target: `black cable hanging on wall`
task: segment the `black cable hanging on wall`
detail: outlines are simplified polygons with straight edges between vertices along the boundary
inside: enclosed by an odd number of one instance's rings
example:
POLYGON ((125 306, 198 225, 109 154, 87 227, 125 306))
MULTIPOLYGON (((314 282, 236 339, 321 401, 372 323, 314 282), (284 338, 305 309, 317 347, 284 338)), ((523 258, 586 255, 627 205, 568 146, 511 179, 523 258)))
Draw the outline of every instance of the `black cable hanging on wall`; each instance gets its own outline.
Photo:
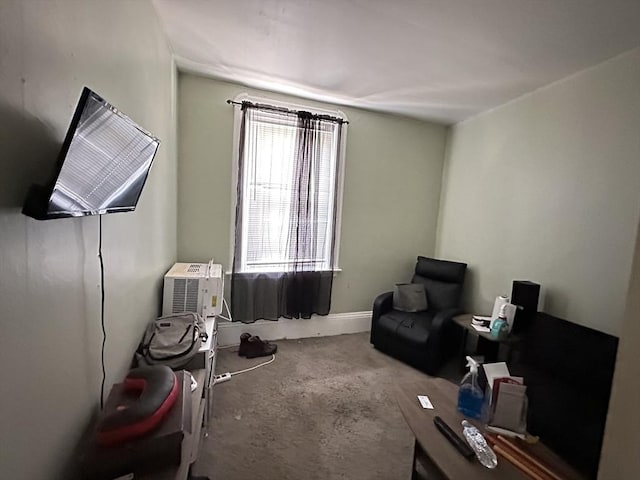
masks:
POLYGON ((102 215, 99 215, 99 239, 98 254, 100 266, 101 303, 101 320, 102 336, 101 359, 102 376, 100 394, 100 410, 102 410, 104 406, 104 390, 106 378, 105 357, 106 332, 105 323, 105 317, 104 313, 105 309, 105 299, 104 276, 104 267, 102 251, 102 215))

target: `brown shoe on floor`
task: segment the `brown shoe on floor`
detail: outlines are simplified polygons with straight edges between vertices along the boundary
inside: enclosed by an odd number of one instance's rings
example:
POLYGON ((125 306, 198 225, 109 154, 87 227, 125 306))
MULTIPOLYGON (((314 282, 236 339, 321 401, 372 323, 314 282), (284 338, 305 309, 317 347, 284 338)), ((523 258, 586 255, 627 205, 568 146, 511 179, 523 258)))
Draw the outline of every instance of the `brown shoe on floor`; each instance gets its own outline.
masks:
POLYGON ((246 356, 246 352, 247 352, 249 347, 248 343, 251 336, 252 335, 246 332, 240 335, 240 343, 238 351, 238 355, 241 356, 246 356))
POLYGON ((253 358, 275 354, 277 350, 277 345, 262 340, 257 336, 251 336, 247 341, 246 345, 247 345, 242 354, 241 354, 239 349, 239 355, 245 356, 247 358, 253 358))

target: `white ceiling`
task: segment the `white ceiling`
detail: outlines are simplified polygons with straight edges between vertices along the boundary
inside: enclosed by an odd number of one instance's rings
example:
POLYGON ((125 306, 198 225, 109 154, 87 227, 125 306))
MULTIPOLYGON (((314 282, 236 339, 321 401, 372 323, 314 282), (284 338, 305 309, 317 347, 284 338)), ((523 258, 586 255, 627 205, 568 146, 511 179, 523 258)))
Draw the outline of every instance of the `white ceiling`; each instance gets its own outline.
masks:
POLYGON ((176 56, 179 68, 246 85, 333 103, 356 106, 446 123, 454 123, 494 107, 640 45, 640 0, 153 0, 176 56))

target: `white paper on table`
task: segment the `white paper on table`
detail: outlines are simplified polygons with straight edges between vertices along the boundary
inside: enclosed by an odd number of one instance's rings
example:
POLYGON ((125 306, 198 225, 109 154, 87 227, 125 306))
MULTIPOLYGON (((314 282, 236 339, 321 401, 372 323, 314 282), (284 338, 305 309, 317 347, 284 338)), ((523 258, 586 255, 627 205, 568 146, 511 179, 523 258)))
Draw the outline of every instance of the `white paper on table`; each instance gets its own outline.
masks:
POLYGON ((492 388, 494 380, 497 378, 510 377, 510 373, 506 363, 504 362, 498 362, 494 363, 488 363, 482 365, 488 382, 488 385, 492 388))
POLYGON ((431 402, 428 397, 429 396, 423 395, 417 395, 418 399, 422 407, 426 409, 432 409, 434 408, 431 402))

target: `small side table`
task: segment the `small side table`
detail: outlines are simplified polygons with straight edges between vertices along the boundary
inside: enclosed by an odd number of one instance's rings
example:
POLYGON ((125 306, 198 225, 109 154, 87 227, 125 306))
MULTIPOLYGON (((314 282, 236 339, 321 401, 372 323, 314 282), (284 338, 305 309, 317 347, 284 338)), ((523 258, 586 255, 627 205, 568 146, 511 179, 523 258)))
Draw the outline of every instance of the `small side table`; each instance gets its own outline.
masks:
POLYGON ((476 350, 476 354, 484 355, 486 363, 494 362, 498 360, 500 346, 504 345, 507 350, 507 362, 513 353, 514 347, 522 341, 522 336, 517 334, 510 334, 506 337, 502 339, 496 339, 491 336, 489 332, 481 332, 472 327, 472 314, 463 314, 453 317, 453 321, 463 329, 463 337, 461 345, 461 360, 464 366, 465 349, 469 333, 478 337, 478 341, 476 350))

